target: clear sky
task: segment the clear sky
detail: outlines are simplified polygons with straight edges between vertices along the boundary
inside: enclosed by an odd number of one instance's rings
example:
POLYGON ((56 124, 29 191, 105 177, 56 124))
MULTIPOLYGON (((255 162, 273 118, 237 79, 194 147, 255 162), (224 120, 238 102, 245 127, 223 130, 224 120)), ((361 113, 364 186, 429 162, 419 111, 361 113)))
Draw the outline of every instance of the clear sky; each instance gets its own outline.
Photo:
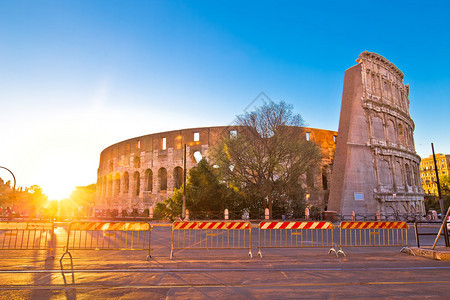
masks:
MULTIPOLYGON (((450 1, 444 1, 150 1, 80 0, 76 1, 0 0, 0 165, 9 168, 15 173, 18 186, 40 185, 53 198, 68 196, 75 186, 95 183, 100 151, 110 145, 129 138, 157 132, 194 127, 227 125, 262 91, 275 101, 283 100, 293 105, 310 127, 338 130, 344 71, 355 64, 359 54, 366 50, 378 53, 394 63, 405 75, 404 83, 410 83, 410 113, 416 125, 415 135, 416 149, 420 156, 431 155, 430 143, 434 142, 436 152, 450 153, 449 115, 450 105, 450 1)), ((0 169, 0 178, 11 179, 6 171, 0 169)))

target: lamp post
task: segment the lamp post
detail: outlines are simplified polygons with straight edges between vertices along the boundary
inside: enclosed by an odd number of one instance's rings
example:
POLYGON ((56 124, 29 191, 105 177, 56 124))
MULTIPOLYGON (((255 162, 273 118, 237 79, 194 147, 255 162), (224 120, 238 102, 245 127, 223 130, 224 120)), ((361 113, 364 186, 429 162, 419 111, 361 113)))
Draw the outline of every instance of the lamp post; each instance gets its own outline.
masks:
POLYGON ((5 167, 0 166, 0 168, 2 168, 6 170, 11 173, 12 177, 13 175, 14 182, 13 189, 13 193, 15 193, 16 181, 16 179, 12 171, 5 167))

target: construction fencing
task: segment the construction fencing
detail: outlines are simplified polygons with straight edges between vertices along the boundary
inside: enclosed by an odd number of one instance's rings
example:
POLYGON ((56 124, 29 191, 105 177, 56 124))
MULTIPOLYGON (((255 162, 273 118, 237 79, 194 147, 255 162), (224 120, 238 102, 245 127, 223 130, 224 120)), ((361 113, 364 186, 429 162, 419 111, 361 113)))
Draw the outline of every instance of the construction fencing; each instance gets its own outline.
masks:
POLYGON ((407 231, 408 227, 406 222, 388 222, 376 221, 374 222, 341 222, 340 227, 340 248, 338 252, 344 255, 343 248, 346 247, 392 247, 397 246, 404 247, 408 247, 408 235, 407 231))
POLYGON ((284 222, 271 221, 267 222, 261 222, 259 225, 259 233, 258 256, 262 257, 262 253, 261 249, 266 248, 313 248, 324 247, 329 248, 329 253, 332 252, 336 253, 334 246, 333 224, 329 222, 323 221, 284 222))
POLYGON ((65 251, 60 260, 61 269, 63 269, 62 261, 65 255, 69 255, 72 269, 73 269, 73 261, 71 251, 76 250, 87 250, 132 251, 147 251, 147 261, 150 257, 151 248, 150 244, 151 236, 151 224, 144 222, 71 222, 67 234, 67 242, 65 247, 65 251))
POLYGON ((203 221, 187 221, 185 222, 181 221, 172 223, 172 233, 170 259, 173 258, 175 250, 209 250, 232 249, 248 249, 248 255, 252 258, 251 231, 251 223, 243 221, 219 221, 215 222, 203 221))
POLYGON ((51 253, 55 250, 54 226, 53 222, 11 222, 0 222, 0 250, 48 250, 49 254, 47 258, 52 258, 55 256, 51 253))

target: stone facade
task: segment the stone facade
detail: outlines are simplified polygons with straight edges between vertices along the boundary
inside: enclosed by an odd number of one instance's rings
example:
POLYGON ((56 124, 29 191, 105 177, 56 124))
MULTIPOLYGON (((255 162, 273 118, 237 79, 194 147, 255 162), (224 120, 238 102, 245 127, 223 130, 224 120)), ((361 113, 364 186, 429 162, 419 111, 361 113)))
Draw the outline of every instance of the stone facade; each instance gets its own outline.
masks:
POLYGON ((377 211, 384 213, 424 213, 424 199, 419 174, 420 157, 416 154, 413 137, 414 123, 409 114, 409 86, 403 84, 404 75, 396 66, 380 55, 364 51, 357 60, 358 64, 345 71, 343 94, 335 158, 333 168, 328 209, 346 215, 354 211, 358 213, 373 213, 377 211))
MULTIPOLYGON (((220 127, 197 128, 178 130, 147 135, 126 140, 110 146, 103 150, 100 156, 97 181, 97 194, 95 208, 101 210, 111 209, 126 210, 137 209, 141 211, 147 208, 154 208, 157 202, 161 202, 173 195, 174 189, 180 187, 183 183, 183 170, 184 144, 186 144, 187 152, 186 167, 187 171, 196 166, 198 160, 204 157, 208 157, 208 149, 219 141, 224 134, 238 134, 240 127, 224 126, 220 127)), ((323 155, 322 166, 312 174, 308 174, 309 190, 310 196, 309 200, 313 205, 324 208, 328 198, 328 180, 330 176, 337 132, 311 128, 303 128, 302 133, 305 138, 316 142, 321 148, 323 155)))

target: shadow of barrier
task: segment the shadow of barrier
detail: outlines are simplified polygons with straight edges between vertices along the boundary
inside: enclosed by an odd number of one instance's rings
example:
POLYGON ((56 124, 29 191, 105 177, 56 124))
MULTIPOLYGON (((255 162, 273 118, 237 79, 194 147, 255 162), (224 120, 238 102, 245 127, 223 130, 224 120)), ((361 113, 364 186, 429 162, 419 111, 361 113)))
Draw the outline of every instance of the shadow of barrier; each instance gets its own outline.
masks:
POLYGON ((251 223, 243 221, 181 221, 172 223, 172 233, 170 259, 173 258, 175 250, 209 250, 232 249, 248 249, 248 253, 249 257, 252 257, 251 248, 251 223))
POLYGON ((400 250, 403 252, 408 246, 408 232, 407 234, 408 227, 406 222, 390 222, 386 221, 360 222, 357 221, 353 222, 341 222, 340 227, 340 248, 336 254, 342 253, 345 257, 343 247, 404 247, 400 250))
POLYGON ((60 260, 60 265, 64 280, 66 282, 64 275, 63 260, 66 254, 70 257, 70 263, 73 277, 73 259, 70 251, 77 250, 97 250, 120 251, 147 251, 147 262, 150 258, 151 247, 150 249, 151 231, 152 227, 149 223, 143 222, 71 222, 67 234, 67 242, 65 247, 65 251, 60 260))
POLYGON ((53 222, 39 222, 37 221, 29 222, 6 221, 8 222, 0 222, 0 250, 46 250, 50 252, 46 259, 54 258, 53 252, 55 251, 54 224, 53 222))
POLYGON ((333 224, 327 221, 314 221, 286 222, 268 221, 259 223, 259 233, 258 256, 262 257, 261 249, 266 248, 317 248, 322 247, 329 248, 328 254, 332 252, 336 253, 334 241, 333 224))

